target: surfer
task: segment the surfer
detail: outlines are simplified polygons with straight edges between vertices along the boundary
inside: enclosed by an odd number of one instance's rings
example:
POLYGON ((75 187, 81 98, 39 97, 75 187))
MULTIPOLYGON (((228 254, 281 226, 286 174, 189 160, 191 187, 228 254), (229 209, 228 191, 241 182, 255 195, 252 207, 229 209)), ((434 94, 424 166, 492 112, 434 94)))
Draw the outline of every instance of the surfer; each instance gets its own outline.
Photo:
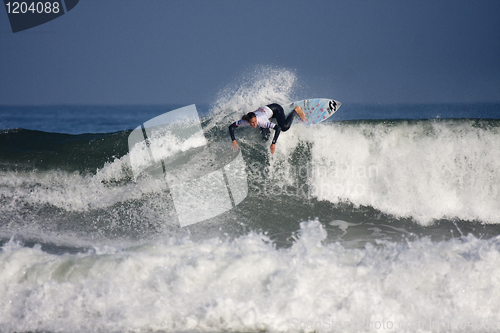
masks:
POLYGON ((296 114, 303 120, 307 119, 301 107, 297 106, 286 118, 283 109, 279 104, 273 103, 259 108, 256 111, 245 114, 242 119, 235 122, 229 126, 229 131, 232 141, 232 145, 231 149, 236 152, 238 149, 238 144, 235 138, 234 131, 235 128, 241 126, 246 126, 250 125, 254 128, 260 127, 264 140, 269 139, 269 128, 274 129, 275 133, 270 148, 271 154, 274 154, 276 142, 281 131, 287 131, 290 127, 296 114), (269 121, 270 118, 275 118, 278 124, 276 124, 269 121))

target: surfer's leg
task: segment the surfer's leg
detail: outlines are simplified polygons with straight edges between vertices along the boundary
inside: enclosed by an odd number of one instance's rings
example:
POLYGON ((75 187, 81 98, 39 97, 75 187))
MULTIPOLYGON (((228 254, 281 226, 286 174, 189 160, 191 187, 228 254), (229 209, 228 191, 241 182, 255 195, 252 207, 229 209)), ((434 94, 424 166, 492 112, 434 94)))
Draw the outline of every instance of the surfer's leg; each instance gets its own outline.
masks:
POLYGON ((275 118, 282 131, 287 131, 290 127, 292 124, 294 118, 297 113, 293 110, 286 118, 285 116, 283 108, 278 104, 274 103, 274 104, 267 105, 273 112, 273 118, 275 118))
POLYGON ((294 110, 301 119, 301 120, 305 121, 306 119, 306 117, 301 107, 300 106, 296 106, 294 110))

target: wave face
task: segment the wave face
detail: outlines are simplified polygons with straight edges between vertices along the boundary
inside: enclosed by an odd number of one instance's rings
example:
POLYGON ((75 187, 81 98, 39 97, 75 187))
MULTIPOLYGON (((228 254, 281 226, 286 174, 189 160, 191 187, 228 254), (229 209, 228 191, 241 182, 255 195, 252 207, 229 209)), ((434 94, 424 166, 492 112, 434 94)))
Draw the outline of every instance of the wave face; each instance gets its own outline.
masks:
MULTIPOLYGON (((288 218, 283 212, 291 209, 303 219, 311 214, 319 216, 332 209, 340 211, 349 206, 358 211, 366 207, 388 219, 409 219, 422 226, 432 225, 439 220, 452 221, 456 219, 487 224, 498 224, 500 220, 500 150, 497 144, 499 136, 498 121, 457 120, 413 121, 329 122, 308 128, 293 128, 281 135, 275 155, 269 157, 267 143, 261 143, 258 134, 245 129, 237 133, 247 168, 249 192, 245 207, 220 218, 224 220, 243 217, 242 223, 257 224, 244 210, 254 206, 260 211, 258 225, 270 223, 277 218, 287 224, 288 218)), ((145 178, 134 181, 127 150, 127 132, 104 134, 69 135, 21 130, 10 130, 2 132, 2 154, 7 157, 2 160, 1 182, 3 219, 17 228, 17 223, 25 224, 29 215, 29 230, 41 222, 40 228, 47 231, 47 224, 58 225, 64 220, 74 220, 82 231, 89 232, 87 218, 112 220, 114 225, 131 224, 142 229, 144 216, 163 230, 166 221, 170 232, 176 223, 166 185, 157 179, 145 178)), ((216 127, 211 136, 224 141, 227 134, 224 128, 216 127)), ((121 231, 124 235, 134 231, 128 228, 121 231)), ((101 225, 95 225, 96 230, 102 231, 101 225)))
POLYGON ((285 156, 293 153, 294 146, 306 141, 310 147, 310 165, 305 169, 309 174, 309 184, 313 187, 311 195, 318 199, 336 203, 346 200, 356 205, 370 206, 385 213, 400 217, 409 217, 422 224, 430 224, 433 220, 457 218, 464 220, 475 220, 487 223, 498 223, 500 219, 500 148, 497 144, 500 132, 497 121, 446 120, 442 121, 409 121, 349 124, 330 124, 297 132, 297 136, 285 142, 288 150, 285 156))
MULTIPOLYGON (((128 147, 129 130, 150 119, 137 116, 151 113, 150 107, 103 107, 102 112, 80 113, 83 128, 73 127, 70 134, 19 128, 0 131, 0 332, 190 332, 194 331, 367 332, 377 330, 405 332, 428 331, 452 332, 467 326, 478 331, 498 330, 500 304, 497 290, 500 262, 500 120, 490 119, 419 119, 422 111, 431 112, 432 106, 376 106, 377 116, 366 120, 340 120, 336 115, 351 112, 345 103, 331 120, 309 128, 295 126, 280 135, 274 156, 269 153, 269 142, 263 142, 258 131, 246 127, 235 131, 246 167, 249 195, 236 207, 205 221, 181 228, 168 185, 161 179, 145 175, 134 177, 128 147), (86 133, 96 114, 110 114, 109 119, 133 119, 122 131, 110 128, 102 133, 86 133), (392 120, 379 119, 386 112, 392 120), (397 119, 399 114, 413 119, 397 119)), ((263 66, 222 90, 212 105, 201 107, 202 129, 210 147, 230 150, 227 126, 247 112, 263 104, 303 99, 295 72, 263 66)), ((169 139, 155 138, 157 146, 177 150, 169 139)), ((183 177, 195 177, 198 171, 185 168, 183 177)), ((446 113, 456 107, 461 116, 465 106, 446 105, 446 113)), ((64 121, 52 125, 51 129, 64 128, 64 121)), ((152 117, 166 111, 157 106, 152 117)), ((370 106, 359 112, 369 114, 370 106)))

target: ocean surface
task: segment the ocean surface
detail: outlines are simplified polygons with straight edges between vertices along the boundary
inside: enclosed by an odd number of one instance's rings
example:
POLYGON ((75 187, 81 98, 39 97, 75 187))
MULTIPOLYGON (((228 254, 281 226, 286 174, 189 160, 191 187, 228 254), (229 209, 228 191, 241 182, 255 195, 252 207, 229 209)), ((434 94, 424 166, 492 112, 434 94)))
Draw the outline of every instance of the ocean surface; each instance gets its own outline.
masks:
MULTIPOLYGON (((263 142, 258 131, 247 127, 236 131, 247 173, 248 194, 242 202, 218 216, 181 228, 169 187, 160 179, 146 176, 135 177, 131 167, 128 140, 131 131, 146 121, 185 105, 131 106, 0 106, 0 332, 471 332, 498 332, 500 328, 500 104, 351 105, 344 103, 337 113, 325 122, 313 127, 295 126, 280 135, 274 156, 269 153, 269 142, 263 142)), ((209 144, 231 148, 227 125, 262 104, 316 97, 342 99, 337 96, 303 96, 296 92, 294 74, 273 72, 226 88, 208 105, 197 105, 203 132, 209 144)))

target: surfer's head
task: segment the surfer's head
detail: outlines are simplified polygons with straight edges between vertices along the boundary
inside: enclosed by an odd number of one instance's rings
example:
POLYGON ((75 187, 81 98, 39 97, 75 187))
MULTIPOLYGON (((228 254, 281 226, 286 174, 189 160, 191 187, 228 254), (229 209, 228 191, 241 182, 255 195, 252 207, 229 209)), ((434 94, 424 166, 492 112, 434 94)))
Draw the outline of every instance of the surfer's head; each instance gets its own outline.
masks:
POLYGON ((257 126, 257 120, 256 116, 254 112, 250 112, 246 114, 242 117, 242 120, 244 120, 248 122, 253 128, 256 128, 257 126))

